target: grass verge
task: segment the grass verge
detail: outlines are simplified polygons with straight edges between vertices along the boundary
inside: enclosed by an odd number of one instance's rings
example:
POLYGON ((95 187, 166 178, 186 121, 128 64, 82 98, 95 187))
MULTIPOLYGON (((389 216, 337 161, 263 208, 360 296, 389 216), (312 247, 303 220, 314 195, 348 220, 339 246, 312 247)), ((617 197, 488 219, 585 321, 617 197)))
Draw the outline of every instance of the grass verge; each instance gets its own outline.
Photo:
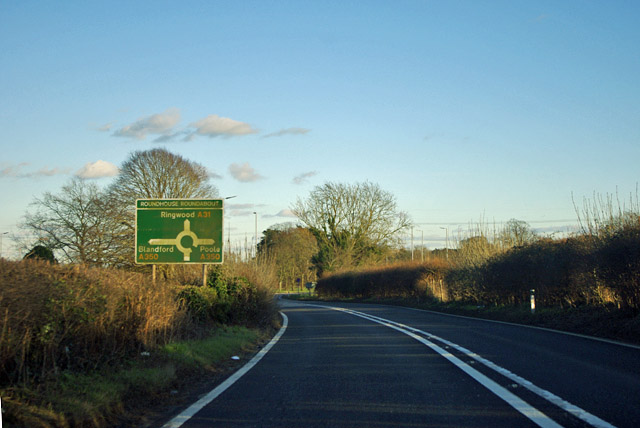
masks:
POLYGON ((231 355, 250 355, 268 335, 261 330, 242 327, 223 327, 205 339, 170 343, 151 353, 142 353, 134 360, 130 360, 115 367, 109 367, 89 373, 63 372, 50 381, 40 384, 36 390, 15 386, 1 390, 5 425, 15 427, 79 427, 142 426, 145 418, 154 417, 147 411, 160 403, 165 410, 172 405, 179 405, 196 385, 204 379, 212 380, 217 376, 221 376, 243 362, 232 362, 231 355))

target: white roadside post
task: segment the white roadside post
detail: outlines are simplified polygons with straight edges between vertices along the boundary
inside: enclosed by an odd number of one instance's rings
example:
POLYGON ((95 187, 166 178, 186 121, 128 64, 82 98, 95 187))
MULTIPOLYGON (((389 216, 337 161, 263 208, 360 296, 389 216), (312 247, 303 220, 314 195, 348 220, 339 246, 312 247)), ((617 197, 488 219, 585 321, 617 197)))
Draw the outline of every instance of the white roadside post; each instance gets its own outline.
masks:
POLYGON ((531 313, 534 314, 535 312, 535 289, 531 289, 530 292, 530 297, 531 313))

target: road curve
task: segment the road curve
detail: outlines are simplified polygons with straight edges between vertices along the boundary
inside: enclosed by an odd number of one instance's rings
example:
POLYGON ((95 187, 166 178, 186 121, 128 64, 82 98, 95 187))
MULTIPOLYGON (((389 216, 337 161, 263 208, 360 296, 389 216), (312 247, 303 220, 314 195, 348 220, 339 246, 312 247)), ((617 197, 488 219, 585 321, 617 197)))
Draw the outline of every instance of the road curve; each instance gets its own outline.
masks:
POLYGON ((306 304, 283 300, 281 305, 289 326, 274 346, 245 374, 201 409, 180 422, 181 427, 520 427, 640 426, 640 349, 536 329, 395 307, 363 304, 306 304))

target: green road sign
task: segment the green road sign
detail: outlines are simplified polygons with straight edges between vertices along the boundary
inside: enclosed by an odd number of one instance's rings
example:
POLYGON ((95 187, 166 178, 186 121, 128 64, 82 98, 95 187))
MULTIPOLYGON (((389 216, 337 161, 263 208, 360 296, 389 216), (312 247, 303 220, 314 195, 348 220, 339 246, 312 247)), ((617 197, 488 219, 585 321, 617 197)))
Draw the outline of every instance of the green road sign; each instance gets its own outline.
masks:
POLYGON ((218 264, 223 262, 223 199, 138 199, 136 203, 136 217, 135 262, 141 264, 169 264, 173 263, 188 264, 218 264))

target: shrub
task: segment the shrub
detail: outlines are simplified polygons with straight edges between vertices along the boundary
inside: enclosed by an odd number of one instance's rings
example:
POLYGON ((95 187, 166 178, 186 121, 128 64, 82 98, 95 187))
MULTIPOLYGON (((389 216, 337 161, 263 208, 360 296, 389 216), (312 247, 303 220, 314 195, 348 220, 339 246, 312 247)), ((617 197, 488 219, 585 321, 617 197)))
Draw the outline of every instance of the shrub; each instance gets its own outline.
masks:
POLYGON ((0 260, 0 314, 2 321, 0 344, 0 382, 18 383, 41 380, 64 369, 87 369, 171 340, 184 328, 185 312, 177 302, 175 289, 164 284, 156 288, 144 275, 137 273, 62 265, 54 265, 37 260, 26 260, 19 262, 0 260))
POLYGON ((640 308, 640 227, 622 229, 607 240, 605 244, 600 246, 595 253, 597 278, 606 284, 614 296, 614 300, 618 307, 631 309, 637 312, 640 308))
POLYGON ((51 264, 56 262, 53 251, 51 249, 41 245, 37 245, 27 253, 23 258, 26 259, 38 259, 50 262, 51 264))
POLYGON ((480 269, 479 282, 483 284, 486 294, 485 299, 495 304, 511 304, 518 305, 528 301, 531 288, 535 289, 538 303, 546 305, 573 306, 586 303, 594 285, 593 275, 587 275, 591 261, 590 249, 587 242, 580 238, 572 238, 561 241, 541 240, 529 245, 515 248, 490 260, 480 269))
POLYGON ((212 307, 213 307, 218 299, 218 296, 215 289, 207 287, 191 286, 184 286, 179 292, 177 296, 178 300, 184 305, 188 312, 194 320, 201 322, 207 321, 211 316, 212 307))
MULTIPOLYGON (((88 268, 81 266, 51 264, 38 259, 15 262, 0 259, 0 388, 3 392, 3 406, 8 408, 7 418, 19 416, 22 426, 46 425, 69 426, 58 409, 53 411, 47 394, 59 390, 68 376, 117 371, 139 357, 142 351, 156 351, 171 342, 209 336, 219 324, 229 323, 271 327, 277 317, 272 294, 265 287, 254 285, 242 277, 229 276, 226 269, 213 270, 212 286, 181 285, 173 281, 158 281, 153 285, 150 275, 113 269, 88 268)), ((196 283, 197 272, 193 269, 165 269, 172 274, 176 272, 191 283, 196 283)), ((88 416, 81 411, 83 419, 95 416, 102 420, 104 413, 88 416)), ((97 398, 83 392, 83 398, 92 401, 97 398)), ((85 405, 80 399, 79 406, 85 405)))
POLYGON ((442 294, 439 286, 444 274, 444 264, 435 261, 424 264, 403 263, 389 266, 373 268, 369 270, 356 272, 346 272, 329 275, 322 278, 318 281, 316 288, 318 295, 325 297, 387 298, 394 297, 424 298, 428 295, 434 296, 442 294))
POLYGON ((250 282, 245 277, 229 276, 229 272, 221 266, 216 266, 208 275, 206 287, 194 286, 183 286, 178 293, 178 298, 188 311, 195 321, 209 325, 224 324, 231 324, 253 326, 268 326, 276 315, 276 311, 272 293, 264 287, 260 287, 250 282))
POLYGON ((382 268, 376 267, 361 271, 344 272, 325 277, 318 281, 317 291, 320 296, 341 298, 434 297, 444 301, 449 300, 467 302, 479 305, 523 305, 529 301, 531 289, 535 289, 537 304, 544 306, 575 307, 587 305, 606 306, 612 305, 636 313, 640 312, 640 225, 633 226, 627 225, 609 236, 600 236, 596 240, 592 236, 584 235, 558 240, 542 239, 495 254, 482 262, 475 258, 473 263, 463 263, 434 265, 434 261, 424 264, 398 264, 382 268))

